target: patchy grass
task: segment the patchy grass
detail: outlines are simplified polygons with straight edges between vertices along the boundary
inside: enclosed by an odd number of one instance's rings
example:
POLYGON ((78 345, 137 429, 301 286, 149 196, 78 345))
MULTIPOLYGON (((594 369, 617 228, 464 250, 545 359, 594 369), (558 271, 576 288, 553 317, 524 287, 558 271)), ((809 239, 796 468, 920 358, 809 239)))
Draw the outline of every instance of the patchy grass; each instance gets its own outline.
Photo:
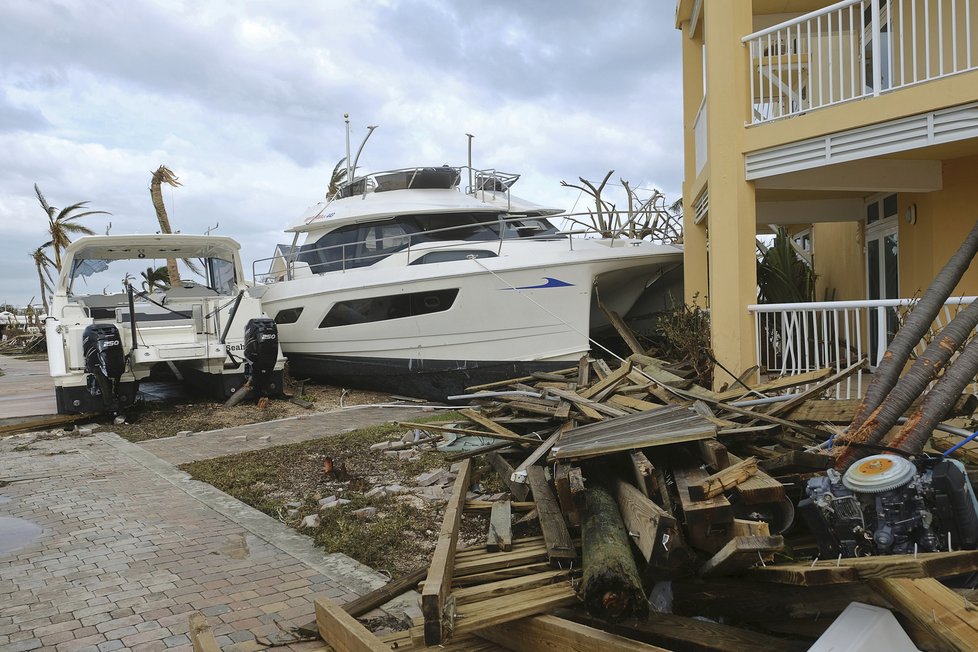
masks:
MULTIPOLYGON (((400 438, 408 430, 393 424, 383 424, 321 439, 186 464, 180 467, 195 478, 208 483, 312 537, 316 545, 328 552, 342 552, 373 568, 384 569, 396 577, 428 563, 441 523, 443 503, 430 503, 410 492, 398 495, 382 494, 368 498, 364 495, 375 487, 397 484, 413 488, 415 475, 441 467, 448 468, 442 454, 429 450, 416 454, 412 460, 403 460, 369 448, 373 444, 400 438), (318 500, 334 495, 351 503, 320 510, 318 500), (302 518, 319 513, 319 527, 300 529, 302 518), (359 518, 352 513, 362 507, 375 507, 378 513, 370 518, 359 518), (345 470, 338 477, 325 473, 323 464, 329 457, 334 469, 345 470)), ((484 516, 471 516, 464 520, 462 539, 475 540, 483 536, 488 524, 484 516)), ((425 420, 442 421, 458 418, 452 413, 443 413, 425 420)))

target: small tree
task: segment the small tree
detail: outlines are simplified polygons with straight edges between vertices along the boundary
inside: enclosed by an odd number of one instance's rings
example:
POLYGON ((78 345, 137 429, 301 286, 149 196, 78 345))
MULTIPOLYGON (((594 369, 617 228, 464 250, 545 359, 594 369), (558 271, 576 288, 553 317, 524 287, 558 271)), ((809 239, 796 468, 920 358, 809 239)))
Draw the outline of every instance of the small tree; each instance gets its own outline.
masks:
POLYGON ((50 269, 55 264, 44 250, 52 244, 49 242, 39 247, 29 254, 34 262, 39 281, 41 301, 46 314, 50 312, 47 299, 47 293, 53 293, 52 286, 53 281, 51 276, 50 269))

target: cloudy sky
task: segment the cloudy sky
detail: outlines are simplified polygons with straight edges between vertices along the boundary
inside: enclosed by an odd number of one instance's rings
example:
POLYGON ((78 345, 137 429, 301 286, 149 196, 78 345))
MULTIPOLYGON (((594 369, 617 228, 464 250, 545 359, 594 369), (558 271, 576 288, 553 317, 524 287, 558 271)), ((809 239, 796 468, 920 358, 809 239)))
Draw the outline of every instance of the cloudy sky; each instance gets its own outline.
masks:
POLYGON ((323 198, 330 171, 344 153, 343 113, 349 112, 355 148, 370 124, 379 125, 359 161, 367 169, 466 163, 466 133, 474 133, 474 164, 523 174, 514 193, 538 203, 572 208, 579 194, 559 186, 560 180, 599 179, 610 169, 634 185, 656 186, 674 200, 681 190, 680 34, 673 28, 674 2, 644 0, 596 1, 306 0, 252 1, 218 0, 0 0, 0 301, 22 305, 39 293, 29 252, 45 241, 46 217, 33 192, 35 182, 57 208, 83 200, 113 215, 93 217, 86 223, 103 234, 110 221, 113 235, 158 230, 148 191, 151 172, 165 162, 185 185, 163 194, 175 229, 196 234, 219 223, 218 233, 241 241, 246 264, 271 254, 274 243, 290 241, 281 231, 310 205, 323 198))

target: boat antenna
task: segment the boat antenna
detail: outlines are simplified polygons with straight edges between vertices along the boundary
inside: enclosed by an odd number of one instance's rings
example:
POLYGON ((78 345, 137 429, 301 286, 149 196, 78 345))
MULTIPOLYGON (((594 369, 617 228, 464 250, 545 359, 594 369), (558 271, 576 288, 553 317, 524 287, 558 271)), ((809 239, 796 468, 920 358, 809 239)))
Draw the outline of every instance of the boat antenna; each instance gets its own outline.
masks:
POLYGON ((466 134, 468 141, 468 175, 469 179, 468 182, 469 192, 474 194, 475 190, 473 187, 473 179, 472 156, 472 143, 474 136, 468 133, 466 134))
POLYGON ((349 115, 348 113, 344 113, 346 140, 346 163, 347 173, 346 177, 348 181, 352 181, 352 177, 350 153, 350 126, 349 115))
MULTIPOLYGON (((361 143, 353 160, 353 165, 352 163, 354 174, 356 169, 358 160, 361 153, 367 141, 372 133, 378 126, 376 125, 369 125, 367 134, 361 143)), ((348 175, 348 179, 352 181, 352 177, 348 175)), ((348 135, 348 147, 349 145, 349 133, 348 135)))

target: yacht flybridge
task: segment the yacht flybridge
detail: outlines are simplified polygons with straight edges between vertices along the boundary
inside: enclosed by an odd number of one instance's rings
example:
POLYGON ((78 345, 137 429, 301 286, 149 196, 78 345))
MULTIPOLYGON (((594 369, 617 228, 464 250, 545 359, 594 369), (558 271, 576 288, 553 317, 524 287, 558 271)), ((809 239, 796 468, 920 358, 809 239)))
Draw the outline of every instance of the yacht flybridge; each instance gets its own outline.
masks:
POLYGON ((284 361, 277 340, 276 324, 262 314, 260 296, 265 287, 251 287, 244 279, 237 241, 213 235, 158 235, 89 236, 78 239, 66 249, 49 316, 45 322, 50 372, 54 381, 59 413, 118 411, 135 401, 139 382, 161 367, 213 397, 226 398, 249 381, 259 395, 281 394, 284 361), (169 260, 186 280, 170 283, 160 270, 169 260))
POLYGON ((590 347, 589 330, 607 323, 596 300, 623 316, 660 278, 673 278, 682 261, 681 247, 620 238, 587 237, 560 231, 549 218, 563 212, 517 199, 509 192, 519 175, 443 166, 402 169, 354 177, 333 196, 309 209, 288 231, 295 233, 292 246, 279 245, 273 258, 255 262, 270 269, 258 277, 269 285, 262 304, 278 326, 282 348, 294 377, 318 377, 337 383, 435 399, 460 393, 468 386, 573 365, 590 347), (466 191, 459 190, 463 172, 470 177, 466 191))

